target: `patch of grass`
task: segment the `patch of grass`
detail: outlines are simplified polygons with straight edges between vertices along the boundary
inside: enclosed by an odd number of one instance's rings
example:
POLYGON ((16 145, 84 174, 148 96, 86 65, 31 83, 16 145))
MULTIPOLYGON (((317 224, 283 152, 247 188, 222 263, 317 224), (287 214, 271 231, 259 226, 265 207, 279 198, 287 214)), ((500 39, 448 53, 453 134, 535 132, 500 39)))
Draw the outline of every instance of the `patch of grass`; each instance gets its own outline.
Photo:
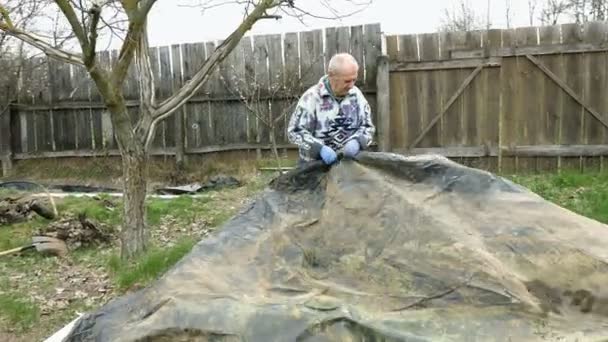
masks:
POLYGON ((14 293, 0 293, 0 320, 5 320, 12 327, 21 332, 29 329, 39 321, 40 311, 37 305, 31 301, 14 293))
POLYGON ((545 199, 574 212, 608 224, 608 173, 583 173, 570 171, 557 174, 531 175, 517 175, 508 177, 513 181, 527 188, 536 193, 545 199))
POLYGON ((189 252, 197 242, 190 238, 184 238, 171 247, 162 249, 154 247, 149 250, 142 256, 136 260, 126 263, 122 261, 118 255, 112 255, 108 261, 108 267, 115 277, 116 286, 121 290, 125 290, 137 284, 143 287, 163 274, 189 252))
POLYGON ((114 207, 108 207, 101 201, 85 196, 81 197, 69 196, 61 200, 57 205, 58 211, 62 214, 75 214, 83 213, 88 217, 105 224, 116 225, 120 223, 122 218, 122 200, 112 198, 109 196, 98 196, 102 198, 114 203, 114 207))
POLYGON ((174 199, 170 199, 152 198, 147 201, 147 219, 149 224, 154 225, 158 225, 162 217, 169 214, 177 218, 181 221, 190 221, 195 216, 196 216, 201 206, 209 201, 209 197, 204 197, 194 198, 190 196, 181 196, 174 199))

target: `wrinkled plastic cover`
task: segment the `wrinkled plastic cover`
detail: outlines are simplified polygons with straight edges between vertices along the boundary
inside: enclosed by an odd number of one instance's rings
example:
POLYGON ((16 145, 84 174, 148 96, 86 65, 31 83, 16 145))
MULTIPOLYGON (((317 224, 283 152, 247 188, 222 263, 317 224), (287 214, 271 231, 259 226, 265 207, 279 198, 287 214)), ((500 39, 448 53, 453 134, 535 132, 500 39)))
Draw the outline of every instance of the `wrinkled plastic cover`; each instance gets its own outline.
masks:
POLYGON ((598 341, 608 339, 608 231, 606 226, 548 202, 528 190, 492 174, 460 165, 440 156, 403 157, 395 154, 364 152, 357 161, 345 160, 329 169, 315 162, 278 177, 253 203, 224 225, 214 236, 203 240, 166 274, 149 287, 117 299, 80 319, 67 341, 489 341, 598 341))

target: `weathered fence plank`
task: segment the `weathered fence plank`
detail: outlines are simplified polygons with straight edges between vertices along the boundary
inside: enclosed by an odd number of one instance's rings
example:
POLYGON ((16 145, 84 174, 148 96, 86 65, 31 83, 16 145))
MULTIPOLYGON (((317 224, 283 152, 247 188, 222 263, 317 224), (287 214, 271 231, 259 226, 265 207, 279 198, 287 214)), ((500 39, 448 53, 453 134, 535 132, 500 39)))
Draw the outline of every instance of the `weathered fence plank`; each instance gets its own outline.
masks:
MULTIPOLYGON (((539 128, 539 132, 542 136, 542 144, 559 144, 559 131, 562 114, 561 97, 563 93, 553 80, 545 75, 541 78, 543 92, 542 99, 542 110, 539 114, 542 121, 542 127, 539 128), (548 102, 547 99, 553 99, 548 102)), ((560 26, 555 25, 551 26, 547 26, 539 28, 539 43, 541 46, 555 44, 560 44, 560 26)), ((535 56, 550 70, 554 73, 558 72, 561 68, 561 57, 558 55, 535 56)), ((558 158, 548 158, 538 157, 538 167, 539 171, 548 170, 554 170, 558 168, 558 158)))
POLYGON ((325 74, 325 58, 330 55, 330 51, 325 51, 324 53, 322 30, 312 30, 314 31, 301 32, 300 35, 301 72, 302 78, 302 90, 304 90, 319 80, 325 74))
POLYGON ((363 44, 365 64, 365 89, 375 89, 376 85, 376 77, 377 61, 378 57, 382 55, 382 34, 380 24, 368 24, 364 26, 364 44, 363 44))
MULTIPOLYGON (((184 120, 185 106, 183 106, 174 112, 174 124, 171 144, 175 147, 176 161, 180 166, 185 160, 184 151, 186 142, 185 139, 184 120)), ((176 44, 171 46, 171 58, 172 84, 171 82, 172 92, 176 92, 183 86, 182 71, 182 62, 180 45, 176 44)))

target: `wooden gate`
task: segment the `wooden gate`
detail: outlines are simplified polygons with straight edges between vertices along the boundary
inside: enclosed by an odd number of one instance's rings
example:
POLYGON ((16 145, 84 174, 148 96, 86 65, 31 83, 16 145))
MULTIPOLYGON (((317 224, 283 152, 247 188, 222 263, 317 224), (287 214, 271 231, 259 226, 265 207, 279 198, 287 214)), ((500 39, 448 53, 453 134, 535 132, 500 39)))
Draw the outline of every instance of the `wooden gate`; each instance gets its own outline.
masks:
POLYGON ((399 153, 438 153, 476 167, 506 172, 519 171, 549 170, 558 168, 601 169, 608 151, 608 95, 608 22, 595 22, 582 25, 570 24, 554 26, 467 32, 451 32, 387 37, 387 51, 390 61, 390 122, 386 148, 399 153))

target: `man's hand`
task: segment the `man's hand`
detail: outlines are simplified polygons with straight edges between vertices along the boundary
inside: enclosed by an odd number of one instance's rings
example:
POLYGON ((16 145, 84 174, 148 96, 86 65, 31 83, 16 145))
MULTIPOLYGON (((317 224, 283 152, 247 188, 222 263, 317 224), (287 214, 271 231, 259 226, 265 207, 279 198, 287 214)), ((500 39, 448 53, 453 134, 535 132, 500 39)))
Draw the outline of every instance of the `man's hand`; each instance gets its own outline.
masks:
POLYGON ((335 151, 331 148, 327 146, 323 146, 321 149, 320 154, 322 159, 326 165, 330 165, 334 163, 337 159, 337 155, 335 151))
POLYGON ((359 142, 355 139, 353 139, 348 142, 344 147, 344 156, 350 158, 354 158, 360 151, 360 146, 359 142))

